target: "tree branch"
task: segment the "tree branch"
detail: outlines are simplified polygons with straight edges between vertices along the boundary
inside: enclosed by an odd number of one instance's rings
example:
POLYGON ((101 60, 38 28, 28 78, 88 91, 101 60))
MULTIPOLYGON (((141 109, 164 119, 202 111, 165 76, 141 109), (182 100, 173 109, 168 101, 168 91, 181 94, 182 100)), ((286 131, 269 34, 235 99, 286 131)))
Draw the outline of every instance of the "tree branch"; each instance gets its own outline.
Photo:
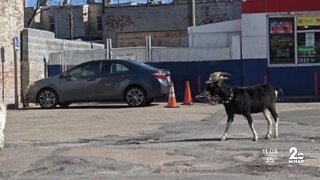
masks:
POLYGON ((43 11, 47 10, 49 8, 44 9, 39 11, 39 10, 42 6, 47 5, 45 4, 49 1, 47 0, 38 0, 36 5, 30 18, 27 23, 26 27, 28 27, 28 29, 31 25, 31 24, 36 16, 43 11))

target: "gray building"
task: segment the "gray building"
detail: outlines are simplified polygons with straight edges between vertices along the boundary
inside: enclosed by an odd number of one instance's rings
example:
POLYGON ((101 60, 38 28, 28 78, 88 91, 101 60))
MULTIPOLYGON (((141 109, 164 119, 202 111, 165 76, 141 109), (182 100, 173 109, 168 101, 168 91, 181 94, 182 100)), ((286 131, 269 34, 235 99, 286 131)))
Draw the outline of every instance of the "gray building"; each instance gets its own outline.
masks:
POLYGON ((54 32, 56 38, 69 39, 80 39, 86 41, 102 42, 101 10, 101 3, 94 3, 90 4, 73 6, 57 6, 41 7, 38 13, 29 26, 28 27, 28 22, 34 11, 34 8, 32 7, 25 8, 25 27, 32 28, 54 32))
MULTIPOLYGON (((47 30, 55 33, 56 38, 71 39, 81 39, 87 41, 102 42, 106 43, 106 39, 111 38, 113 47, 130 47, 145 46, 145 36, 151 36, 153 46, 180 47, 184 47, 188 46, 188 34, 187 30, 189 21, 188 6, 186 3, 156 4, 114 4, 108 5, 106 0, 101 2, 92 0, 88 0, 86 5, 80 6, 60 6, 40 7, 42 8, 34 19, 29 27, 43 30, 47 30), (104 8, 101 6, 105 3, 104 8)), ((239 19, 241 18, 241 0, 218 0, 220 1, 202 2, 196 3, 196 25, 200 25, 225 21, 239 19)), ((33 8, 25 8, 25 27, 33 11, 33 8)))
MULTIPOLYGON (((188 22, 188 6, 186 3, 176 4, 170 4, 142 5, 130 6, 111 6, 105 7, 102 20, 103 32, 103 41, 106 41, 107 38, 111 38, 113 47, 128 47, 145 46, 145 37, 150 35, 152 39, 152 45, 155 46, 178 47, 184 47, 188 46, 188 36, 187 32, 188 22)), ((234 0, 232 1, 224 1, 196 3, 196 25, 200 25, 225 21, 239 19, 241 18, 241 0, 234 0)))

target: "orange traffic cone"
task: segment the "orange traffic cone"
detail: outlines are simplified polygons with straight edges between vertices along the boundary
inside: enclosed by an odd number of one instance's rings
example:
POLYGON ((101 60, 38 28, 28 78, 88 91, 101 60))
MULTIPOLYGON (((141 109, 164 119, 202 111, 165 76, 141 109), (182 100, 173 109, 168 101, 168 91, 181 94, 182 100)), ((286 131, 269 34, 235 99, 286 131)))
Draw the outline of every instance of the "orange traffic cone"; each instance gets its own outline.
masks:
POLYGON ((192 99, 190 87, 189 81, 186 81, 185 91, 184 94, 184 98, 183 105, 192 105, 192 99))
POLYGON ((176 102, 175 92, 174 91, 174 87, 173 83, 170 83, 170 88, 169 93, 168 102, 167 106, 164 107, 169 108, 177 108, 179 107, 176 102))

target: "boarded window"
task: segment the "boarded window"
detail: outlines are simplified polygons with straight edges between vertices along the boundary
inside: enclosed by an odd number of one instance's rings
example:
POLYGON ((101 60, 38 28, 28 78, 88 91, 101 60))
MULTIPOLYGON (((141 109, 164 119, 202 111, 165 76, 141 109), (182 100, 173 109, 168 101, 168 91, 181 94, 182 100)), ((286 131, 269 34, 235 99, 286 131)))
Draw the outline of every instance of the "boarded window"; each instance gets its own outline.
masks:
POLYGON ((55 20, 53 16, 49 16, 49 31, 54 32, 55 32, 55 20))

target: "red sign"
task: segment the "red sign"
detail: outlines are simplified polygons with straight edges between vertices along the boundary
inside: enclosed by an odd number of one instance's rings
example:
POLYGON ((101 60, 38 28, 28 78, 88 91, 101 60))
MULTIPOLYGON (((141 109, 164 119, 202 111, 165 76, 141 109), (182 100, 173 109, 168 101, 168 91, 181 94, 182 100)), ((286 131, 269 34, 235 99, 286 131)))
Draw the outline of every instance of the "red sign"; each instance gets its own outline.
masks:
POLYGON ((306 11, 319 11, 320 4, 320 0, 243 0, 242 3, 242 13, 260 13, 281 12, 287 12, 306 11))
POLYGON ((284 21, 276 19, 272 20, 270 18, 270 34, 284 34, 293 33, 293 22, 289 20, 286 20, 284 21))

